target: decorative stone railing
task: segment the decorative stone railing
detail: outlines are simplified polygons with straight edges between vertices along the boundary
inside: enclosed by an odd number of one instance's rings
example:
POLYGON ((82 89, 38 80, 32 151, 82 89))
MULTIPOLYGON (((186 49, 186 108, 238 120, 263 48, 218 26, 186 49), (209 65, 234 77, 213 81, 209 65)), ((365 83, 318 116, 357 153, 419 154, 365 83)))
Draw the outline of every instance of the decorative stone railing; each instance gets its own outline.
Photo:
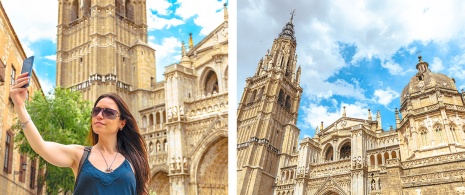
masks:
POLYGON ((440 164, 447 162, 458 161, 456 160, 461 160, 465 159, 465 152, 459 152, 461 153, 456 153, 448 154, 437 156, 419 159, 407 161, 403 162, 402 165, 403 168, 411 168, 423 166, 427 165, 440 164))
POLYGON ((167 160, 168 154, 167 152, 158 152, 160 153, 151 154, 149 158, 150 164, 153 165, 162 165, 167 164, 167 160))
POLYGON ((386 166, 389 167, 399 166, 400 164, 400 160, 397 158, 394 158, 386 160, 386 166))
POLYGON ((265 145, 267 148, 269 150, 275 153, 279 154, 280 152, 280 150, 279 150, 270 144, 269 145, 269 140, 268 140, 265 138, 260 139, 256 137, 250 137, 252 138, 248 141, 243 143, 237 144, 237 149, 240 149, 245 148, 254 143, 254 142, 261 145, 265 145))
POLYGON ((70 87, 70 90, 73 91, 83 90, 91 87, 92 83, 97 82, 116 82, 116 86, 121 89, 127 90, 131 91, 132 89, 131 85, 127 84, 117 80, 117 76, 113 74, 109 74, 105 75, 94 74, 89 76, 88 80, 82 82, 77 84, 70 87))
POLYGON ((324 177, 330 175, 335 175, 349 173, 351 169, 351 162, 352 161, 349 159, 338 161, 326 163, 322 163, 311 165, 310 166, 311 171, 310 174, 310 178, 320 177, 324 177))
POLYGON ((227 111, 228 107, 228 94, 229 93, 225 92, 223 93, 213 94, 209 94, 206 96, 202 96, 201 98, 193 100, 194 99, 190 99, 185 102, 185 105, 188 110, 186 114, 188 118, 192 117, 203 116, 208 113, 218 112, 223 111, 227 111))
POLYGON ((432 173, 428 173, 413 175, 405 176, 401 177, 401 182, 404 187, 427 185, 444 183, 459 182, 464 182, 464 180, 463 176, 465 173, 465 169, 457 169, 459 170, 441 171, 440 171, 432 173))
POLYGON ((450 110, 452 110, 465 111, 465 107, 463 106, 455 105, 451 104, 447 104, 445 103, 446 108, 450 110))

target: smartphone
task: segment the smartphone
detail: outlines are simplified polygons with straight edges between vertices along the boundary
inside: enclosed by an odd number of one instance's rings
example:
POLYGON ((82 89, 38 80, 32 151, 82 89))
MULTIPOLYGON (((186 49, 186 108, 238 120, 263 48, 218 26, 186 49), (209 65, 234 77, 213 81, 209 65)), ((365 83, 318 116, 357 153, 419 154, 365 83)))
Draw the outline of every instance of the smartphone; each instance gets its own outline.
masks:
POLYGON ((28 72, 28 83, 21 87, 24 88, 25 88, 29 86, 30 81, 32 74, 32 70, 34 58, 34 56, 30 56, 32 57, 27 58, 23 61, 23 65, 22 67, 21 74, 27 72, 28 72))

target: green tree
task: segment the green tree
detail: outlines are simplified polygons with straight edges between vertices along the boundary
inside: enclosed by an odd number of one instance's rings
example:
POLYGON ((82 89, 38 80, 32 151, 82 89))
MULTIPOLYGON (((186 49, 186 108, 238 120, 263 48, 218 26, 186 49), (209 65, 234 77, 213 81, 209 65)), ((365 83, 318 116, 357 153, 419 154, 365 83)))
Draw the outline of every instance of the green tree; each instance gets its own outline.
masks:
MULTIPOLYGON (((33 94, 32 101, 27 103, 26 107, 31 118, 44 140, 56 142, 62 144, 67 144, 90 145, 86 138, 90 128, 91 106, 90 102, 83 100, 79 92, 73 92, 68 89, 56 88, 53 92, 46 96, 40 93, 33 94)), ((18 121, 14 128, 17 132, 15 137, 16 147, 22 152, 33 158, 39 157, 39 168, 44 168, 45 172, 43 176, 39 176, 38 189, 42 189, 43 181, 45 181, 46 189, 47 194, 72 193, 74 189, 74 174, 70 168, 61 168, 50 164, 40 157, 30 146, 21 129, 18 121)))

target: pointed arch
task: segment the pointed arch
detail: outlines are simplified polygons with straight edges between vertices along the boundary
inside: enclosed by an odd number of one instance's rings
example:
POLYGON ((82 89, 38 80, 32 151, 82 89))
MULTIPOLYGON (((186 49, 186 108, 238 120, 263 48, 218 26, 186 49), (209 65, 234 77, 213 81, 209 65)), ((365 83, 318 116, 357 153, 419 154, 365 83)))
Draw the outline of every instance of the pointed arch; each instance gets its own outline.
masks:
POLYGON ((423 128, 420 128, 419 133, 420 131, 420 136, 421 142, 420 142, 422 146, 428 146, 428 131, 425 127, 421 127, 423 128))
POLYGON ((78 0, 74 0, 71 5, 70 12, 70 22, 72 22, 78 19, 79 17, 79 2, 78 0))
POLYGON ((155 120, 157 125, 161 123, 161 119, 160 114, 158 111, 155 116, 156 120, 155 120))
POLYGON ((262 89, 261 87, 258 93, 257 100, 260 100, 262 98, 264 91, 265 87, 263 85, 262 89))
POLYGON ((251 95, 248 102, 250 104, 252 104, 255 100, 257 92, 257 90, 254 90, 251 95))
POLYGON ((375 159, 374 155, 370 155, 370 164, 371 166, 375 166, 375 159))
MULTIPOLYGON (((384 155, 384 161, 386 162, 389 158, 389 152, 385 152, 384 155)), ((386 164, 385 162, 384 164, 386 164)))
POLYGON ((84 0, 83 3, 82 9, 83 13, 83 17, 90 17, 91 15, 91 0, 84 0))
POLYGON ((457 126, 453 123, 450 124, 450 129, 451 135, 453 140, 451 141, 458 142, 459 139, 457 131, 458 131, 457 126))
POLYGON ((433 126, 435 127, 433 128, 435 133, 435 139, 436 143, 434 144, 439 144, 445 141, 442 128, 441 125, 437 124, 433 126))
POLYGON ((134 6, 131 0, 126 0, 125 9, 125 15, 128 20, 134 22, 134 6))
POLYGON ((327 161, 333 161, 334 151, 333 146, 329 144, 331 146, 327 147, 327 148, 324 152, 324 160, 327 161))
POLYGON ((393 158, 398 158, 396 152, 397 151, 392 151, 391 154, 392 158, 395 159, 393 158))
POLYGON ((147 117, 144 115, 142 118, 142 128, 146 128, 147 126, 147 117))
POLYGON ((288 94, 285 99, 285 109, 289 111, 291 107, 291 102, 290 104, 291 99, 290 101, 291 98, 288 94))
POLYGON ((151 140, 149 143, 149 153, 152 153, 153 151, 153 143, 151 140))
POLYGON ((350 140, 346 140, 345 143, 343 143, 339 150, 340 156, 339 158, 342 159, 350 159, 351 157, 351 144, 350 140))
POLYGON ((280 89, 278 97, 278 105, 283 106, 284 104, 284 91, 281 89, 280 89))
POLYGON ((152 113, 149 115, 149 125, 148 123, 149 127, 152 127, 154 124, 154 117, 152 113))
POLYGON ((156 143, 156 151, 154 152, 158 153, 161 152, 161 144, 159 140, 157 140, 156 143))
POLYGON ((123 0, 115 0, 115 7, 116 11, 115 9, 117 15, 122 16, 126 15, 124 13, 125 10, 124 7, 123 0))
POLYGON ((160 195, 169 195, 170 193, 170 184, 168 175, 167 171, 157 171, 159 172, 155 172, 155 173, 150 180, 149 186, 149 190, 155 192, 155 194, 160 195))
POLYGON ((209 94, 213 94, 214 92, 219 93, 220 89, 219 91, 218 78, 216 73, 212 68, 208 67, 203 71, 201 78, 200 76, 200 82, 198 82, 202 85, 200 86, 201 90, 205 96, 209 94))
POLYGON ((164 139, 163 142, 163 151, 167 152, 168 150, 168 148, 167 139, 164 139))
POLYGON ((382 160, 382 156, 381 153, 378 153, 377 156, 377 165, 379 165, 384 164, 382 160))

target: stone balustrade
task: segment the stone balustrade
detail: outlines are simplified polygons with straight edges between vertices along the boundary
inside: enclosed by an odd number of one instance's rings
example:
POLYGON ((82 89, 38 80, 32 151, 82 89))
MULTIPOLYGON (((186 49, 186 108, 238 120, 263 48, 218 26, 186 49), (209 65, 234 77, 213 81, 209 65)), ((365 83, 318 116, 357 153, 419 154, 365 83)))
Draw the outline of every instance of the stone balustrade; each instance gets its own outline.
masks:
POLYGON ((465 152, 458 152, 460 153, 455 153, 442 155, 425 158, 413 160, 406 161, 402 163, 402 167, 405 168, 410 168, 419 167, 427 165, 441 164, 447 162, 456 161, 465 159, 465 152))

